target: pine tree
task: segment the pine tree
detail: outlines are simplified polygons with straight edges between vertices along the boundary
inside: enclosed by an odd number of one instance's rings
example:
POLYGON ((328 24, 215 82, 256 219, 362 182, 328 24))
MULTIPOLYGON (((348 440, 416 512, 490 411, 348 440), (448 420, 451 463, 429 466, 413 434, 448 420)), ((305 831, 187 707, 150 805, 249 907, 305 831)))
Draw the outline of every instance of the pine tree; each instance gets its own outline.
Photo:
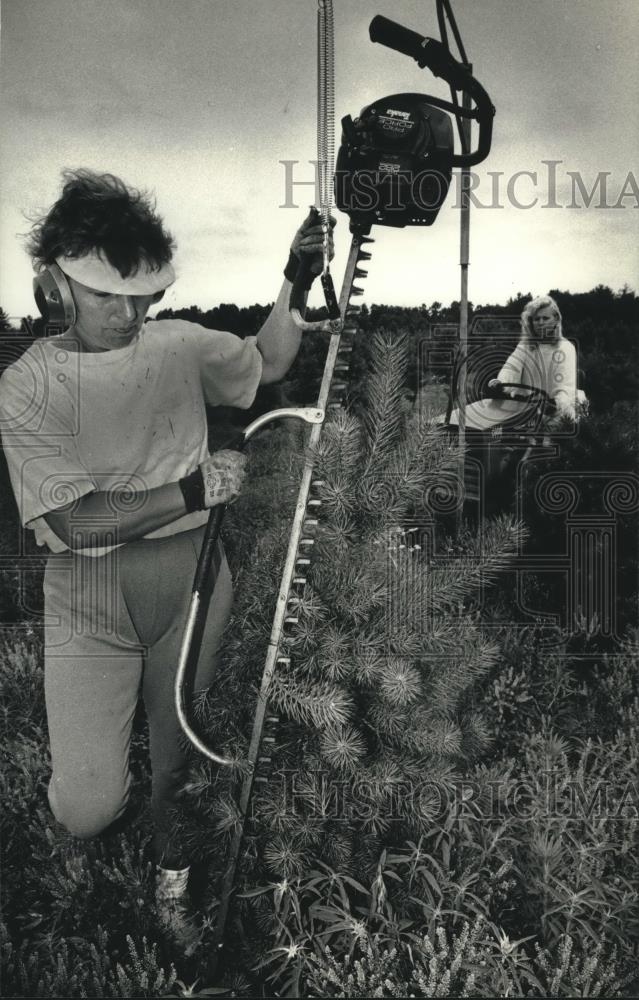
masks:
MULTIPOLYGON (((297 625, 286 635, 281 651, 287 655, 275 673, 268 705, 281 715, 272 779, 254 792, 252 832, 261 840, 264 877, 289 877, 319 859, 363 875, 378 858, 381 843, 402 842, 428 828, 441 801, 436 784, 450 782, 487 747, 487 729, 474 705, 478 682, 493 664, 498 650, 480 629, 477 596, 516 548, 521 529, 507 518, 484 526, 481 533, 446 542, 436 505, 455 500, 459 458, 456 446, 429 415, 416 411, 404 388, 409 361, 406 336, 378 331, 370 339, 370 368, 362 406, 356 411, 339 411, 326 422, 314 459, 314 475, 321 483, 321 512, 311 573, 297 606, 297 625)), ((243 615, 244 640, 237 640, 217 693, 237 690, 240 671, 246 671, 247 650, 265 649, 269 605, 260 604, 259 617, 243 615)), ((257 587, 273 569, 262 570, 253 559, 251 584, 257 587)), ((244 595, 246 607, 256 608, 255 595, 244 595)), ((239 695, 244 705, 253 705, 253 696, 239 695)), ((262 538, 262 555, 268 559, 269 547, 262 538)), ((218 803, 218 817, 229 811, 218 803)))

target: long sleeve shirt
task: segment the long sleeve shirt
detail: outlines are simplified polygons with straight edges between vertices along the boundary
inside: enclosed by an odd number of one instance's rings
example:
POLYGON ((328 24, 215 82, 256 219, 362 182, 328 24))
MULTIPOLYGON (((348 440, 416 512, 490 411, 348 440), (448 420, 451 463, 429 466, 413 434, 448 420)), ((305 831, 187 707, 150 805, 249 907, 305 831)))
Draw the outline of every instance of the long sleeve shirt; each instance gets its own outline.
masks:
POLYGON ((566 413, 574 419, 577 401, 577 364, 575 347, 569 340, 562 338, 554 343, 540 342, 536 347, 522 341, 517 346, 503 366, 497 378, 503 383, 521 383, 541 389, 554 401, 559 411, 566 413))

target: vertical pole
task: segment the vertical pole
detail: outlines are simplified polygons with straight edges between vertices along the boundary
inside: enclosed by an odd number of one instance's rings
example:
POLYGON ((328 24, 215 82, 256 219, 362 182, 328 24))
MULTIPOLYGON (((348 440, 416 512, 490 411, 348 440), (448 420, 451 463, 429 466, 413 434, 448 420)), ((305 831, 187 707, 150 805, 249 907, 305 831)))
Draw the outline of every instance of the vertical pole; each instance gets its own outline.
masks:
MULTIPOLYGON (((458 385, 458 424, 460 455, 459 460, 459 475, 462 491, 464 490, 465 472, 465 410, 467 399, 468 308, 468 279, 470 224, 470 199, 468 193, 470 185, 470 167, 463 167, 461 171, 460 260, 461 273, 459 366, 458 385)), ((471 119, 462 118, 463 151, 468 152, 471 147, 471 119)), ((463 92, 462 109, 471 110, 471 99, 467 92, 463 92)), ((463 503, 457 509, 457 531, 461 531, 463 516, 463 503)))

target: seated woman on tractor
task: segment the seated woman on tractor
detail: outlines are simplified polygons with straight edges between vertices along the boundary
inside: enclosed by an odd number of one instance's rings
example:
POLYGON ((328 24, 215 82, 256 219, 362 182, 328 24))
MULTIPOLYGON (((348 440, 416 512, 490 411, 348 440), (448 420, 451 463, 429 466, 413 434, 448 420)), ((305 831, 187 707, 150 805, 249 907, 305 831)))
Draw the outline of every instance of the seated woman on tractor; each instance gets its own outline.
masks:
POLYGON ((517 346, 503 366, 497 377, 489 382, 489 388, 495 390, 503 389, 504 393, 511 396, 517 396, 523 391, 515 385, 526 386, 542 390, 556 409, 553 420, 560 419, 565 416, 575 420, 580 408, 585 405, 585 397, 582 391, 577 389, 577 363, 575 346, 562 335, 562 317, 556 302, 550 295, 533 298, 526 306, 521 316, 522 336, 517 346))

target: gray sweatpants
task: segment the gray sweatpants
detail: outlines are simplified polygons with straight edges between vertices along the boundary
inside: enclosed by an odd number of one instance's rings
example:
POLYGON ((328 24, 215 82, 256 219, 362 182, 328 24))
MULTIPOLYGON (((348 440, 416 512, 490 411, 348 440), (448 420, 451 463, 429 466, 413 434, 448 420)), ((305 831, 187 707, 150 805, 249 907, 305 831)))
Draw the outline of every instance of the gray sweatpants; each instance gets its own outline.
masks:
MULTIPOLYGON (((167 845, 171 806, 183 782, 186 762, 184 742, 174 708, 173 687, 183 630, 204 527, 165 538, 128 543, 97 559, 69 552, 49 556, 45 574, 45 693, 52 763, 49 799, 55 817, 73 834, 84 839, 97 835, 124 812, 130 787, 128 759, 132 725, 138 698, 142 693, 149 724, 152 777, 152 811, 156 829, 154 844, 159 861, 167 845)), ((211 575, 212 593, 193 690, 208 688, 212 680, 219 643, 232 606, 232 585, 228 565, 220 541, 211 575)))

